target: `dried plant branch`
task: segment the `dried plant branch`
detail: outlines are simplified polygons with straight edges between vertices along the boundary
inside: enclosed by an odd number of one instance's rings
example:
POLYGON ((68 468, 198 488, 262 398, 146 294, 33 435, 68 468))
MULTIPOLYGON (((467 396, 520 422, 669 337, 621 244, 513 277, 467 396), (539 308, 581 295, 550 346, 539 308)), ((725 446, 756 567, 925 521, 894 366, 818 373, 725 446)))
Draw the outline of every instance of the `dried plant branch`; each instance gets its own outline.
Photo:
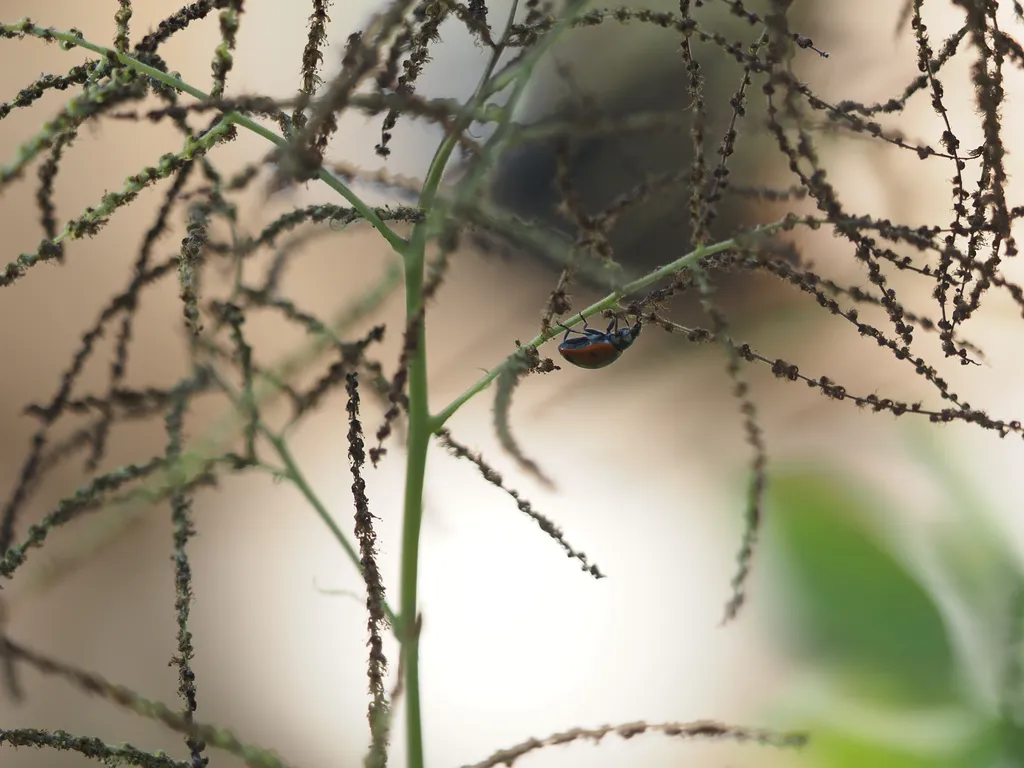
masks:
POLYGON ((554 734, 542 739, 530 739, 510 748, 495 753, 484 761, 467 766, 463 768, 497 768, 501 766, 511 766, 515 761, 531 752, 547 747, 564 745, 583 740, 589 740, 597 743, 607 736, 614 735, 626 740, 648 733, 658 733, 670 737, 686 739, 698 738, 711 739, 721 739, 739 742, 751 741, 765 745, 779 747, 803 747, 807 741, 807 735, 797 733, 782 734, 721 724, 711 721, 701 721, 690 723, 650 723, 640 721, 614 726, 608 725, 590 729, 577 728, 554 734))

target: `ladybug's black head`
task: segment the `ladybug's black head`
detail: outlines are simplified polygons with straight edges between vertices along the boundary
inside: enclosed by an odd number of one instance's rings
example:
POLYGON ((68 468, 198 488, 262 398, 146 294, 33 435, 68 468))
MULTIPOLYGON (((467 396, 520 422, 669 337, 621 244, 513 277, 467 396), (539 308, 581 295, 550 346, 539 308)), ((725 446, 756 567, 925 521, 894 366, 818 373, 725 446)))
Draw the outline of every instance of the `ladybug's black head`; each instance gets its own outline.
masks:
POLYGON ((614 347, 620 351, 627 349, 636 339, 639 335, 641 330, 641 322, 639 321, 632 326, 617 329, 608 335, 610 341, 614 347))

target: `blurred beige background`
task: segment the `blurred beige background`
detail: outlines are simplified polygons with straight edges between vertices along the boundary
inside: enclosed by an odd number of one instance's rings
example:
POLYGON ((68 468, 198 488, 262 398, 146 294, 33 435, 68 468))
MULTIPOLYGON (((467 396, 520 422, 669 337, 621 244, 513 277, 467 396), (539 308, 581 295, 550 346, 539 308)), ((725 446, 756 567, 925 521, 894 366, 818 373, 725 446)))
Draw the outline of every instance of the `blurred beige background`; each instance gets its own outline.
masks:
MULTIPOLYGON (((651 332, 614 368, 596 372, 569 370, 527 380, 519 389, 512 416, 525 450, 559 479, 555 494, 519 474, 492 439, 489 395, 473 400, 450 424, 457 439, 476 447, 610 576, 597 584, 581 573, 473 468, 434 451, 430 459, 421 561, 423 704, 429 765, 456 766, 481 760, 496 749, 577 725, 707 718, 765 726, 790 680, 763 638, 758 593, 766 573, 755 568, 750 609, 735 625, 719 629, 740 528, 747 451, 719 349, 684 350, 684 341, 651 332)), ((358 765, 366 744, 365 617, 359 601, 320 593, 319 587, 360 590, 361 582, 320 521, 291 487, 254 475, 230 479, 195 502, 199 536, 191 544, 196 598, 193 613, 200 720, 225 725, 301 766, 358 765)), ((56 583, 46 574, 89 536, 93 520, 63 528, 4 591, 14 638, 167 702, 175 702, 173 583, 169 514, 156 508, 87 563, 56 583)), ((35 422, 18 414, 25 403, 49 400, 88 323, 124 284, 138 244, 162 196, 156 187, 95 239, 73 244, 64 267, 42 266, 0 297, 0 489, 15 482, 35 422)), ((532 338, 553 278, 527 258, 502 259, 460 252, 428 323, 433 407, 446 404, 510 351, 513 338, 532 338)), ((750 370, 772 460, 843 462, 905 500, 907 512, 927 522, 929 488, 892 470, 905 460, 905 422, 829 402, 801 386, 786 386, 750 370)), ((912 37, 892 38, 896 3, 874 0, 872 14, 835 0, 820 4, 815 40, 832 58, 802 60, 800 73, 831 99, 885 100, 917 74, 912 37)), ((847 345, 846 328, 823 321, 797 296, 790 308, 743 327, 760 352, 796 362, 808 376, 826 374, 856 392, 913 397, 921 385, 862 339, 847 345)), ((825 145, 830 175, 850 208, 903 221, 946 221, 948 169, 856 140, 825 145)), ((62 221, 181 141, 167 128, 107 122, 82 134, 63 163, 56 199, 62 221)), ((180 738, 26 670, 27 703, 17 706, 0 698, 0 727, 56 727, 185 757, 180 738)), ((389 250, 364 226, 318 239, 289 269, 285 293, 325 316, 361 294, 389 264, 389 250)), ((291 95, 305 35, 306 4, 248 2, 228 91, 291 95)), ((797 763, 799 758, 719 745, 680 744, 654 736, 545 750, 522 760, 523 767, 797 763)), ((942 369, 972 403, 1008 420, 1021 415, 1018 317, 1007 302, 995 302, 968 331, 989 353, 983 369, 942 369)), ((1024 450, 1019 441, 954 425, 931 433, 942 449, 975 471, 1020 552, 1019 502, 1010 488, 1024 450)), ((297 436, 293 447, 312 484, 346 531, 352 526, 343 399, 336 397, 297 436)), ((129 382, 165 386, 180 376, 185 358, 175 285, 150 290, 137 323, 129 382)), ((394 444, 388 462, 367 477, 386 583, 397 603, 402 455, 394 444)), ((115 4, 36 1, 0 3, 0 17, 79 27, 90 41, 112 40, 115 4)), ((82 56, 28 39, 0 44, 0 98, 11 99, 35 72, 65 70, 82 56)), ((466 96, 481 52, 448 26, 422 84, 427 94, 466 96)), ((172 40, 161 53, 188 81, 205 88, 218 31, 210 18, 172 40)), ((31 177, 5 191, 0 211, 7 261, 38 243, 31 177)), ((437 134, 405 123, 396 131, 389 171, 417 175, 426 167, 437 134)), ((333 158, 373 168, 380 121, 347 117, 333 158)), ((115 431, 105 468, 161 451, 164 439, 159 424, 115 431)), ((57 94, 0 122, 0 145, 6 158, 67 95, 57 94)), ((807 253, 840 282, 858 280, 861 272, 825 232, 799 236, 807 253)), ((271 320, 253 319, 247 327, 265 364, 295 349, 302 338, 271 320)), ((258 190, 240 218, 251 229, 283 207, 333 199, 315 183, 266 204, 258 190)), ((362 0, 333 7, 327 71, 337 68, 341 43, 375 7, 362 0)), ((977 143, 965 61, 946 83, 965 147, 977 143)), ((51 476, 32 509, 37 516, 83 481, 76 463, 51 476)), ((80 757, 7 750, 0 763, 15 768, 82 765, 80 757)), ((397 360, 403 301, 395 296, 372 321, 389 323, 385 368, 397 360)), ((101 344, 81 381, 80 393, 104 387, 114 332, 101 344)), ((217 155, 222 164, 239 164, 267 150, 261 138, 244 135, 217 155)), ((135 40, 178 4, 139 2, 131 30, 135 40)), ((936 121, 922 98, 903 130, 935 145, 936 121)), ((159 259, 176 251, 179 228, 154 251, 159 259)), ((402 723, 396 723, 393 762, 403 765, 402 723)), ((380 411, 366 400, 364 424, 374 429, 380 411)), ((1022 125, 1012 106, 1005 114, 1008 136, 1022 125)), ((234 759, 213 752, 211 765, 235 765, 234 759)))

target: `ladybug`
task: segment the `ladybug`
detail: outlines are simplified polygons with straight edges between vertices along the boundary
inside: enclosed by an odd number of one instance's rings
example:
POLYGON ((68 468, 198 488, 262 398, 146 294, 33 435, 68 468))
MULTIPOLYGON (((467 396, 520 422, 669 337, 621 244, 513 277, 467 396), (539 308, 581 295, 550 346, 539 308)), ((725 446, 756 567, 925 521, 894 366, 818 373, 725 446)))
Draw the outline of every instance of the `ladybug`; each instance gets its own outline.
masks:
POLYGON ((583 321, 583 331, 577 331, 560 324, 566 331, 558 350, 562 357, 571 364, 587 369, 597 369, 605 367, 617 360, 627 348, 629 348, 639 335, 641 330, 641 322, 638 315, 635 325, 618 328, 619 319, 614 317, 605 332, 589 328, 581 312, 580 316, 583 321), (578 333, 579 337, 569 338, 569 333, 578 333))

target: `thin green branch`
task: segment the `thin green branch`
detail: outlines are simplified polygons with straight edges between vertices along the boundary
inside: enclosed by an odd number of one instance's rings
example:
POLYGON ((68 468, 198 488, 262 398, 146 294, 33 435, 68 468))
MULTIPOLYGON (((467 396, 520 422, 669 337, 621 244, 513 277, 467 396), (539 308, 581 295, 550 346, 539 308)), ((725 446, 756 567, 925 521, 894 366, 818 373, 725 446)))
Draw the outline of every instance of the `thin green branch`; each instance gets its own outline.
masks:
MULTIPOLYGON (((258 415, 255 424, 257 430, 267 439, 282 462, 282 471, 278 476, 289 480, 300 492, 331 532, 362 576, 364 571, 360 555, 341 529, 302 473, 289 448, 286 438, 272 430, 258 415)), ((238 392, 214 370, 213 375, 219 386, 232 402, 237 412, 244 414, 248 420, 251 414, 243 394, 238 392)), ((396 616, 386 600, 382 600, 384 612, 389 622, 395 627, 396 616)))
POLYGON ((142 768, 193 768, 193 763, 189 761, 176 760, 166 755, 146 752, 126 743, 116 745, 104 743, 99 737, 77 736, 62 730, 51 731, 29 728, 8 730, 0 729, 0 745, 8 744, 15 748, 24 747, 40 749, 47 748, 59 751, 74 752, 109 765, 124 764, 138 766, 142 768))
MULTIPOLYGON (((147 719, 159 722, 176 732, 181 733, 238 757, 250 768, 289 768, 288 764, 272 751, 243 741, 230 729, 195 722, 161 702, 145 698, 128 687, 110 682, 101 676, 62 662, 21 645, 8 638, 2 638, 3 653, 45 675, 62 678, 84 692, 95 695, 111 703, 133 712, 147 719)), ((123 760, 134 754, 126 752, 116 758, 123 760)))
MULTIPOLYGON (((622 297, 641 290, 682 270, 689 269, 703 258, 739 247, 750 238, 767 235, 793 226, 803 220, 790 218, 757 227, 740 236, 697 248, 683 256, 641 277, 626 284, 620 289, 613 291, 581 312, 582 316, 586 319, 607 309, 615 308, 622 297)), ((511 365, 517 353, 513 353, 501 363, 493 368, 475 384, 455 399, 431 420, 432 431, 436 433, 466 402, 485 389, 511 365)), ((562 332, 560 328, 554 326, 548 330, 539 334, 523 346, 537 348, 562 332)))
MULTIPOLYGON (((89 50, 107 57, 114 57, 124 65, 178 91, 186 93, 201 101, 211 101, 211 96, 168 73, 163 72, 120 51, 90 42, 72 33, 39 26, 25 19, 15 24, 0 25, 0 36, 10 37, 22 35, 28 35, 47 40, 56 40, 70 47, 77 47, 89 50)), ((321 168, 316 176, 345 198, 385 238, 395 251, 402 252, 407 244, 406 240, 393 231, 377 214, 373 208, 367 204, 327 168, 321 168)), ((224 114, 224 123, 241 126, 267 139, 279 147, 287 147, 287 140, 254 120, 238 112, 230 111, 224 114)))
MULTIPOLYGON (((75 550, 61 555, 52 555, 43 571, 35 571, 28 582, 23 580, 19 599, 28 599, 34 590, 46 589, 71 573, 91 554, 120 535, 155 503, 169 494, 176 484, 197 483, 209 469, 218 456, 222 456, 244 431, 246 418, 233 407, 230 412, 208 429, 202 439, 194 440, 176 461, 156 473, 138 489, 122 497, 104 503, 97 513, 110 511, 113 516, 105 521, 100 533, 90 536, 79 532, 75 550)), ((254 384, 254 399, 257 407, 266 407, 283 393, 288 382, 292 381, 322 358, 323 353, 334 346, 330 336, 318 336, 258 376, 254 384)), ((395 258, 377 285, 335 316, 328 326, 332 334, 339 334, 376 309, 391 295, 401 280, 401 268, 395 258)), ((286 471, 258 462, 250 468, 266 471, 276 477, 282 476, 286 471)))
MULTIPOLYGON (((348 557, 362 574, 363 570, 359 555, 301 472, 289 448, 285 439, 269 430, 264 423, 259 422, 260 432, 267 438, 282 461, 284 470, 283 476, 290 480, 314 509, 345 551, 348 557)), ((385 599, 383 606, 386 617, 392 626, 396 626, 397 616, 385 599)))

